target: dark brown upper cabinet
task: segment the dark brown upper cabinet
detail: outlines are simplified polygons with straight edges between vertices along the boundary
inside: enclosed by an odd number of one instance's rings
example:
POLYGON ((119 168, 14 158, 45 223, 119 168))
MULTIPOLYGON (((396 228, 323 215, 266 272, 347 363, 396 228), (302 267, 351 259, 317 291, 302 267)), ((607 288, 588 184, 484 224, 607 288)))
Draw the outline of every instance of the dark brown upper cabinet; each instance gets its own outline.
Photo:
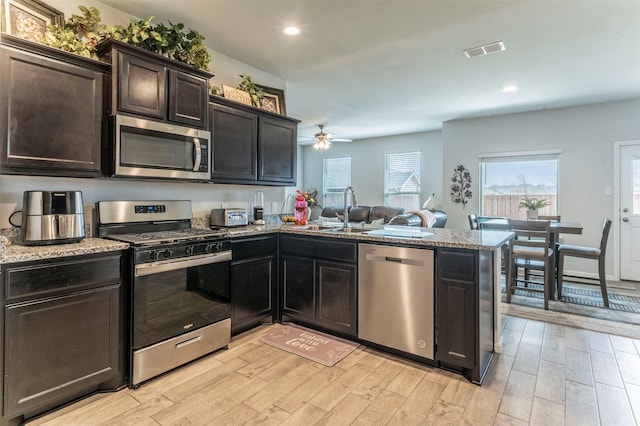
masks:
POLYGON ((0 34, 0 133, 0 173, 13 174, 82 177, 96 177, 101 175, 101 128, 104 111, 104 101, 103 94, 110 65, 4 34, 0 34))
POLYGON ((265 185, 296 185, 297 138, 297 126, 299 120, 265 111, 222 98, 212 96, 210 105, 212 141, 212 181, 218 183, 254 184, 265 185))
POLYGON ((208 124, 208 82, 213 74, 161 56, 110 38, 98 46, 98 53, 104 59, 111 62, 113 71, 111 81, 112 87, 108 114, 123 113, 134 114, 197 128, 206 128, 208 124))

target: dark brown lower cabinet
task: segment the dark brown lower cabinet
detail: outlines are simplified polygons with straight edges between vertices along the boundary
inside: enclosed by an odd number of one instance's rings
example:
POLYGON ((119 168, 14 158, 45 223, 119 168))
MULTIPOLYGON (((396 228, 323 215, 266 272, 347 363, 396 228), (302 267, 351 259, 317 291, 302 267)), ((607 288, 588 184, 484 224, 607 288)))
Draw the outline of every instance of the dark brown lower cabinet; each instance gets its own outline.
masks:
POLYGON ((124 385, 123 370, 123 342, 121 274, 121 253, 115 252, 104 255, 58 259, 52 262, 36 262, 3 266, 4 286, 4 342, 3 424, 18 422, 101 389, 115 389, 124 385))
POLYGON ((276 286, 277 266, 276 262, 277 246, 277 238, 274 234, 232 240, 232 247, 233 257, 230 274, 231 284, 231 322, 232 334, 236 334, 256 326, 264 322, 273 322, 273 316, 276 297, 276 286))
POLYGON ((481 383, 488 368, 494 352, 493 269, 493 251, 487 250, 437 249, 437 273, 436 288, 437 306, 436 323, 437 327, 436 348, 436 360, 444 367, 457 370, 474 383, 481 383))
POLYGON ((282 321, 289 321, 350 337, 357 337, 357 243, 349 241, 285 235, 281 235, 280 245, 282 280, 281 286, 282 292, 281 304, 282 308, 282 321))

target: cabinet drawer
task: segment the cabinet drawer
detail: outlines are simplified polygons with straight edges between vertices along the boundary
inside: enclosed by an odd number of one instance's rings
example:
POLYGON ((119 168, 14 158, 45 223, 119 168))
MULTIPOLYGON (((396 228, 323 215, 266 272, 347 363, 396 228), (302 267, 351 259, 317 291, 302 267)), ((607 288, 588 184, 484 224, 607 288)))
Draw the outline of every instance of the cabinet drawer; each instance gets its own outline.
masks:
POLYGON ((232 240, 232 251, 233 261, 250 258, 275 255, 277 251, 277 241, 275 235, 269 235, 267 236, 261 236, 251 237, 234 240, 232 240))
POLYGON ((351 263, 355 263, 357 259, 357 244, 352 242, 338 241, 330 239, 321 239, 317 237, 308 238, 304 237, 290 236, 281 236, 280 245, 280 249, 281 253, 304 257, 318 258, 351 263))
POLYGON ((452 279, 465 280, 475 280, 476 272, 476 255, 474 251, 456 250, 438 250, 437 254, 438 262, 438 276, 452 279))
POLYGON ((119 283, 121 270, 120 253, 109 256, 102 255, 98 258, 78 258, 55 262, 19 266, 6 268, 6 301, 14 301, 18 299, 50 296, 77 290, 119 283))

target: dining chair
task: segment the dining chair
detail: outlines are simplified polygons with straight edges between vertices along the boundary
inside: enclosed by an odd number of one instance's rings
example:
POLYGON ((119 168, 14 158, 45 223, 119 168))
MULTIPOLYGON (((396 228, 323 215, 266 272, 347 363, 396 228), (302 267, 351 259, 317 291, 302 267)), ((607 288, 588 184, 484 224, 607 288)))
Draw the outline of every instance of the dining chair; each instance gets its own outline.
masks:
POLYGON ((474 214, 469 214, 468 217, 468 219, 470 230, 479 230, 478 216, 474 214))
MULTIPOLYGON (((590 247, 561 244, 558 248, 558 299, 562 294, 562 289, 564 274, 564 261, 566 256, 590 259, 598 261, 598 276, 597 281, 601 288, 601 292, 605 307, 609 307, 609 303, 605 275, 605 262, 607 241, 612 222, 610 219, 606 218, 603 223, 602 234, 599 247, 590 247)), ((596 280, 587 278, 586 281, 596 280)))
POLYGON ((543 289, 539 290, 529 286, 528 291, 541 291, 544 295, 544 309, 548 311, 548 302, 554 287, 554 272, 552 268, 554 251, 550 246, 551 235, 549 221, 535 221, 508 219, 508 229, 515 234, 509 243, 507 271, 506 280, 507 302, 510 303, 511 297, 518 282, 527 283, 527 279, 518 279, 518 268, 543 270, 543 289))
MULTIPOLYGON (((537 220, 542 220, 556 222, 560 222, 561 220, 561 215, 539 215, 537 220)), ((530 270, 526 268, 525 269, 525 281, 528 281, 530 278, 530 270)), ((559 242, 556 242, 555 247, 555 252, 556 260, 558 255, 557 249, 558 251, 559 242)), ((555 270, 554 273, 555 275, 555 270)))

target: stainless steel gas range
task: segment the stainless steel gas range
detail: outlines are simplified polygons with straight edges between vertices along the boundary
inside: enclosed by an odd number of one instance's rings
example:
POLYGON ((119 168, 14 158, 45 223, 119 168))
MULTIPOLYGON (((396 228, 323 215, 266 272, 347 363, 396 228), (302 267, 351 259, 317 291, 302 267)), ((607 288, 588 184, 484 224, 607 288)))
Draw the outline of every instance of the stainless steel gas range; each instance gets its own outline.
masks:
POLYGON ((129 243, 129 276, 127 289, 129 312, 129 385, 135 388, 141 383, 167 371, 228 345, 230 340, 230 302, 229 269, 231 258, 231 244, 226 232, 191 228, 191 201, 102 201, 96 203, 99 236, 129 243))

